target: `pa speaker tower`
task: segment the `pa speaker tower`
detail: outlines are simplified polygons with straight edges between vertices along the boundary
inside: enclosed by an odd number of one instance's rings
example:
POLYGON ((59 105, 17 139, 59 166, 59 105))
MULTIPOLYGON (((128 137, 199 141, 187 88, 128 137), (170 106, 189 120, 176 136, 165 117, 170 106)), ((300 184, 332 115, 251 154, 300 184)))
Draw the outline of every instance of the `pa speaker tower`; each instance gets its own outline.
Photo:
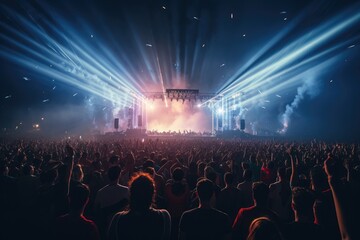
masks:
POLYGON ((245 119, 241 119, 240 122, 240 129, 243 130, 245 129, 245 119))
POLYGON ((119 128, 119 118, 115 118, 114 121, 114 128, 117 129, 119 128))

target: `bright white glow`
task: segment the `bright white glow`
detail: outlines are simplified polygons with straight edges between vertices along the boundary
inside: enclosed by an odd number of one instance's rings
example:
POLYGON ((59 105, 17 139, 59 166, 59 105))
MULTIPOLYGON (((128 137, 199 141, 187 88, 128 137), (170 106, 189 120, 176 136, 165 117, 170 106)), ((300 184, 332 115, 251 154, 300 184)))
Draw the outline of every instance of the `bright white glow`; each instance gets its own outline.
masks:
POLYGON ((224 113, 224 112, 223 108, 218 108, 216 111, 218 115, 220 115, 224 113))

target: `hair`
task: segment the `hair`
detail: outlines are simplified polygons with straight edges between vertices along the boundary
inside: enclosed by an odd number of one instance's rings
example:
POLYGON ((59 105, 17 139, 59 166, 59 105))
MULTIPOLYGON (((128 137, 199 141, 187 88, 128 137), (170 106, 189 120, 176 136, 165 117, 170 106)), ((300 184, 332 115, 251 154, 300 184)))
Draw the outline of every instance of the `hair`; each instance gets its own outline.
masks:
POLYGON ((313 205, 315 201, 315 197, 313 193, 309 190, 305 188, 299 187, 295 187, 292 191, 292 201, 293 209, 297 211, 298 215, 305 216, 313 216, 313 205))
POLYGON ((172 173, 172 177, 174 181, 174 182, 171 186, 171 192, 176 196, 180 196, 184 193, 186 188, 185 184, 184 184, 180 181, 184 178, 185 174, 183 170, 180 168, 178 167, 174 169, 172 173))
POLYGON ((324 187, 325 187, 329 184, 327 182, 327 178, 326 174, 321 166, 314 166, 310 171, 310 177, 312 185, 314 188, 314 190, 318 190, 322 191, 324 187))
POLYGON ((261 182, 255 182, 252 187, 253 191, 253 197, 254 199, 258 205, 265 205, 267 202, 269 193, 269 189, 268 187, 265 183, 261 182))
POLYGON ((155 185, 154 181, 151 176, 147 173, 140 172, 135 175, 131 178, 129 182, 130 200, 130 208, 131 210, 140 211, 145 211, 150 208, 153 201, 155 190, 155 185))
POLYGON ((198 196, 201 202, 211 201, 210 200, 214 192, 214 188, 213 184, 210 180, 206 179, 202 179, 198 181, 196 189, 197 191, 198 196))
POLYGON ((207 166, 204 171, 205 177, 214 183, 216 182, 217 175, 215 171, 212 167, 208 166, 207 166))
POLYGON ((231 172, 227 172, 226 174, 225 172, 224 178, 224 182, 228 185, 232 185, 234 182, 234 176, 231 172))
POLYGON ((78 211, 84 208, 88 202, 90 193, 89 189, 86 185, 82 184, 80 184, 70 188, 69 197, 69 204, 70 210, 74 211, 78 211))
POLYGON ((143 165, 143 169, 148 168, 146 167, 150 167, 154 168, 155 164, 153 160, 145 160, 144 164, 143 165))
POLYGON ((249 169, 245 169, 243 173, 243 177, 245 181, 249 181, 252 180, 252 170, 249 169))
POLYGON ((111 182, 116 181, 119 177, 121 173, 121 167, 119 166, 113 166, 109 168, 107 173, 108 177, 111 182))
POLYGON ((119 155, 112 155, 109 160, 109 163, 112 164, 117 164, 120 158, 119 155))
POLYGON ((146 167, 143 171, 144 173, 148 173, 151 177, 153 177, 155 173, 155 169, 152 167, 146 167))
POLYGON ((178 182, 182 180, 184 177, 184 171, 180 168, 178 167, 174 169, 172 173, 172 176, 173 180, 178 182))
POLYGON ((249 228, 249 233, 247 239, 248 240, 281 240, 283 239, 277 227, 274 222, 273 222, 269 219, 265 217, 261 217, 254 220, 253 220, 249 228))

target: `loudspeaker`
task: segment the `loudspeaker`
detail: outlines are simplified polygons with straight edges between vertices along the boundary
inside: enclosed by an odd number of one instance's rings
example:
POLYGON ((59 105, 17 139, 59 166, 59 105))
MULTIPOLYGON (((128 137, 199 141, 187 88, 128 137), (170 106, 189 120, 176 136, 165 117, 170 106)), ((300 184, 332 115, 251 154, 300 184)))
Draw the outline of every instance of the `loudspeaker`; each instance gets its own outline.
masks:
POLYGON ((240 129, 243 130, 245 129, 245 119, 241 119, 240 122, 240 129))
POLYGON ((138 127, 142 127, 142 115, 138 115, 138 127))
POLYGON ((117 129, 119 128, 119 118, 115 118, 114 121, 114 128, 117 129))

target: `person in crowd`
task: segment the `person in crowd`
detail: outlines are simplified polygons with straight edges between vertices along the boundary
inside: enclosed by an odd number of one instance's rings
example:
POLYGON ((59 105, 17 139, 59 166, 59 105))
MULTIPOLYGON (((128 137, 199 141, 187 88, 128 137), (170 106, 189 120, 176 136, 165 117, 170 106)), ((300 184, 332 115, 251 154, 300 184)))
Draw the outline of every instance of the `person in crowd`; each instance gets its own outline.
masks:
POLYGON ((249 207, 253 205, 253 192, 252 187, 253 183, 252 178, 252 170, 248 169, 246 169, 243 174, 243 177, 244 181, 238 184, 237 188, 239 189, 243 200, 242 201, 242 206, 245 207, 249 207))
POLYGON ((181 216, 184 211, 188 209, 190 193, 189 188, 184 177, 184 171, 178 167, 173 170, 172 175, 172 179, 168 180, 166 184, 165 191, 165 195, 167 203, 167 209, 171 215, 172 223, 172 232, 173 238, 176 238, 178 232, 177 229, 181 216))
POLYGON ((115 214, 111 222, 108 232, 108 240, 131 239, 170 239, 171 227, 171 220, 170 215, 167 210, 161 209, 156 209, 152 207, 153 199, 154 198, 155 184, 153 179, 149 174, 140 172, 132 177, 129 183, 130 201, 129 210, 123 211, 115 214))
POLYGON ((265 183, 261 182, 254 182, 253 185, 253 195, 254 205, 248 208, 241 208, 238 213, 232 227, 233 234, 233 238, 236 239, 245 240, 248 235, 249 228, 253 220, 260 217, 266 217, 278 224, 279 221, 278 216, 268 208, 268 199, 269 191, 268 187, 265 183))
POLYGON ((184 239, 210 239, 230 239, 231 235, 231 229, 230 220, 228 215, 212 207, 210 202, 212 197, 214 194, 214 189, 213 182, 207 179, 201 179, 197 184, 196 188, 199 199, 199 207, 184 212, 181 218, 179 226, 179 239, 183 240, 184 239))
POLYGON ((295 187, 292 191, 292 208, 294 212, 295 219, 294 222, 284 225, 284 235, 286 239, 291 239, 295 240, 306 239, 312 240, 321 239, 322 236, 326 236, 322 230, 320 226, 314 223, 314 219, 313 206, 315 201, 315 197, 314 193, 307 189, 299 187, 295 187))
POLYGON ((282 220, 286 222, 290 222, 292 218, 291 211, 291 190, 289 181, 286 177, 286 168, 284 167, 279 167, 277 173, 278 177, 278 181, 269 185, 269 205, 270 209, 274 211, 282 220))
POLYGON ((54 226, 53 239, 64 240, 62 239, 75 240, 99 240, 100 238, 98 230, 96 224, 92 221, 88 219, 83 215, 85 207, 89 200, 90 191, 86 185, 82 184, 78 184, 70 189, 69 196, 69 213, 59 217, 56 221, 54 226))
POLYGON ((232 173, 231 172, 227 172, 224 176, 225 188, 223 188, 219 194, 218 200, 217 203, 217 209, 224 212, 229 216, 231 223, 234 221, 239 209, 243 206, 242 203, 242 196, 240 190, 235 187, 234 184, 234 177, 232 173))
POLYGON ((109 184, 102 188, 97 192, 94 205, 97 222, 100 230, 101 235, 104 236, 108 225, 114 214, 122 210, 127 206, 129 199, 129 191, 128 187, 119 184, 119 181, 121 173, 121 168, 119 165, 115 165, 110 167, 107 174, 110 182, 109 184))

